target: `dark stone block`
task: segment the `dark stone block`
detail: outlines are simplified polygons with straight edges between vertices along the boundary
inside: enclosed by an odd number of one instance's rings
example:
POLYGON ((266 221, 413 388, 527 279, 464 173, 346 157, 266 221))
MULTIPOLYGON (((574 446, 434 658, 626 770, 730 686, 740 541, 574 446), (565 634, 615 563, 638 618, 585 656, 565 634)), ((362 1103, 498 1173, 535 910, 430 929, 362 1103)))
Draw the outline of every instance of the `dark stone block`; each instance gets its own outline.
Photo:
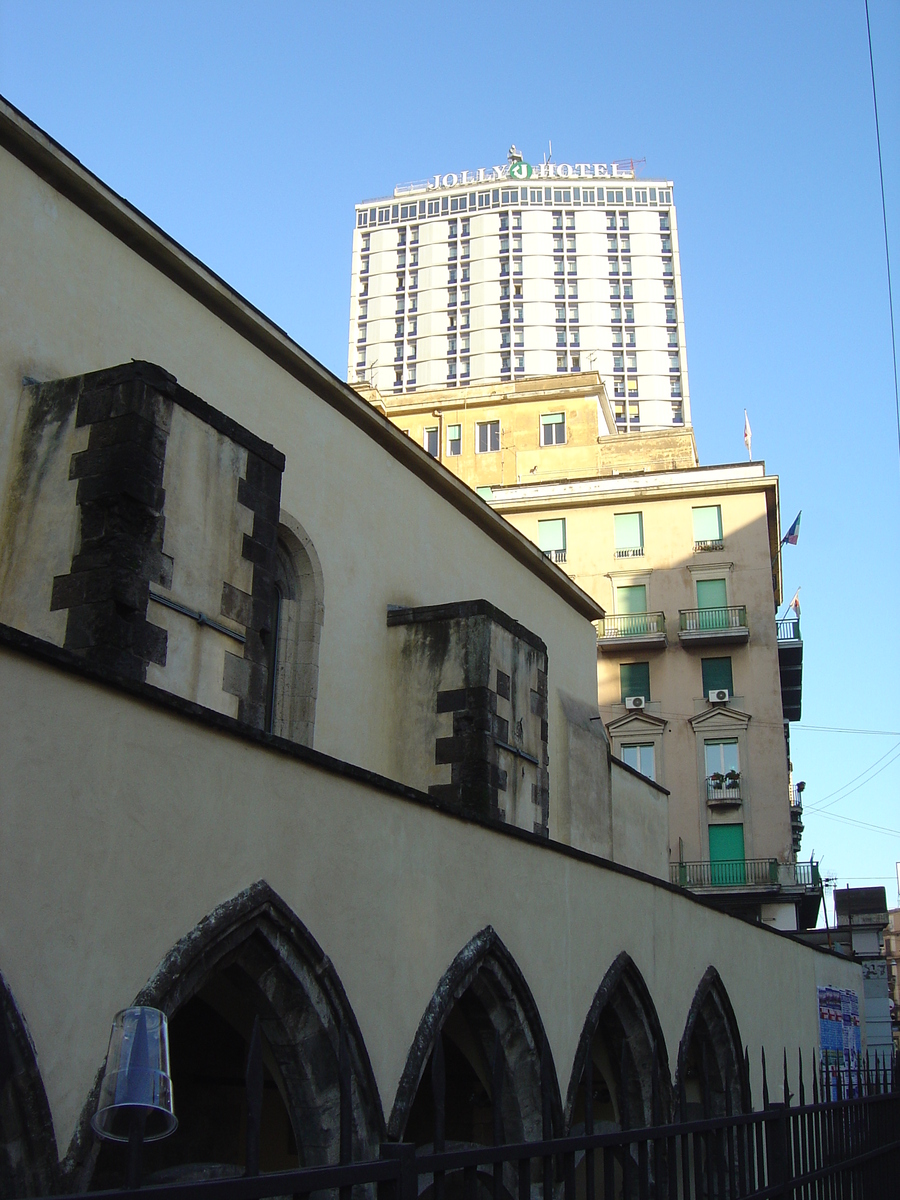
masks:
POLYGON ((493 715, 486 709, 466 709, 453 712, 453 733, 458 736, 469 733, 478 732, 488 733, 493 731, 493 715))
POLYGON ((246 626, 251 625, 251 617, 255 604, 259 604, 247 593, 226 582, 223 585, 220 612, 224 616, 246 626))
POLYGON ((511 680, 509 675, 497 669, 496 689, 498 696, 508 700, 510 699, 510 688, 511 680))
POLYGON ((244 479, 239 479, 237 493, 238 502, 272 524, 277 526, 280 516, 280 493, 275 497, 251 485, 244 479))
POLYGON ((262 492, 273 499, 280 499, 282 476, 282 472, 270 463, 264 461, 251 451, 248 455, 245 477, 249 486, 262 492))
POLYGON ((457 689, 442 691, 438 691, 437 696, 436 709, 436 713, 453 712, 467 708, 467 693, 465 688, 457 689))
POLYGON ((248 660, 226 651, 223 678, 223 691, 241 698, 246 696, 249 690, 251 664, 248 660))
POLYGON ((531 689, 530 696, 530 708, 533 715, 544 717, 548 716, 548 702, 546 694, 543 695, 537 691, 531 689))
POLYGON ((537 691, 540 696, 546 699, 548 695, 548 680, 546 670, 537 669, 537 691))
POLYGON ((505 743, 509 744, 509 725, 508 721, 495 715, 493 718, 493 733, 495 738, 505 743))
POLYGON ((166 666, 167 656, 167 631, 144 620, 136 625, 134 648, 139 657, 162 667, 166 666))
POLYGON ((256 566, 261 567, 268 572, 271 572, 274 562, 274 545, 261 543, 244 533, 243 537, 242 552, 243 558, 251 562, 256 566))
POLYGON ((549 725, 547 719, 541 719, 541 741, 546 745, 549 739, 549 725))
POLYGON ((83 575, 72 575, 54 576, 51 595, 50 611, 56 611, 69 608, 75 605, 82 605, 85 601, 85 590, 86 580, 83 575))

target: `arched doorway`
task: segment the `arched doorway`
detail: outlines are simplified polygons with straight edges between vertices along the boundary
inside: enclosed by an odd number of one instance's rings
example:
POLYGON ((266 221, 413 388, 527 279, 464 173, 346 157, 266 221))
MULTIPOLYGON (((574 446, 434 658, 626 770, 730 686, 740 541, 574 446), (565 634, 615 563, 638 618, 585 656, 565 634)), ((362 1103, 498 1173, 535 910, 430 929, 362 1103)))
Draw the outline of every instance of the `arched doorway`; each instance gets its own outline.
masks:
POLYGON ((52 1118, 33 1046, 24 1020, 2 975, 0 975, 0 1197, 24 1197, 48 1195, 56 1191, 58 1156, 52 1118))
MULTIPOLYGON (((334 968, 305 927, 266 884, 261 882, 215 911, 175 947, 135 1002, 159 1007, 169 1014, 171 1059, 178 1130, 170 1139, 145 1148, 144 1179, 165 1181, 242 1173, 245 1164, 246 1136, 245 1063, 254 1020, 258 1018, 262 1045, 264 1087, 260 1163, 262 1171, 339 1162, 341 1119, 340 1040, 343 1027, 349 1067, 352 1156, 363 1159, 374 1154, 383 1135, 383 1119, 373 1074, 358 1026, 334 968)), ((124 1155, 117 1146, 104 1144, 98 1155, 90 1187, 122 1186, 124 1155)))
POLYGON ((750 1094, 739 1030, 728 994, 715 968, 710 965, 699 984, 691 1006, 679 1050, 676 1086, 676 1100, 684 1119, 695 1119, 751 1111, 750 1094))
POLYGON ((540 1016, 527 984, 511 955, 493 929, 487 926, 458 954, 438 985, 409 1052, 388 1127, 390 1137, 411 1141, 421 1147, 434 1144, 443 1075, 444 1116, 443 1131, 445 1145, 490 1144, 495 1141, 527 1141, 559 1133, 563 1125, 556 1075, 540 1016))

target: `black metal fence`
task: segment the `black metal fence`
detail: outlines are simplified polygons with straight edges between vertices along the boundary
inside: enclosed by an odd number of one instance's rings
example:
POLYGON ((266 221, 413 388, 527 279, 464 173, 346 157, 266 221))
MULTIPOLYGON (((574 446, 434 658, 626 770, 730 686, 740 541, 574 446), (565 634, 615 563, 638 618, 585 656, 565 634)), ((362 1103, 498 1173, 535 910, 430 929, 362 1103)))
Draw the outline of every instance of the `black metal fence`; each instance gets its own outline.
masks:
MULTIPOLYGON (((436 1102, 434 1144, 421 1150, 408 1143, 383 1143, 378 1160, 350 1163, 350 1103, 341 1103, 340 1165, 259 1174, 259 1105, 253 1100, 254 1063, 248 1067, 248 1123, 247 1168, 243 1177, 142 1188, 146 1200, 263 1200, 270 1197, 314 1197, 318 1200, 553 1200, 763 1200, 769 1196, 793 1200, 885 1200, 900 1196, 900 1088, 896 1064, 880 1061, 829 1072, 814 1063, 808 1102, 800 1060, 798 1103, 792 1104, 786 1054, 782 1086, 789 1103, 770 1101, 763 1054, 763 1104, 756 1112, 732 1112, 729 1086, 715 1100, 725 1111, 719 1115, 687 1120, 690 1109, 681 1083, 676 1122, 609 1132, 595 1132, 589 1065, 586 1072, 584 1133, 560 1138, 549 1137, 551 1107, 545 1100, 543 1118, 544 1140, 509 1144, 501 1143, 499 1117, 494 1118, 494 1145, 445 1149, 442 1104, 436 1102)), ((134 1190, 90 1193, 105 1200, 133 1200, 134 1190)), ((440 1060, 433 1074, 437 1102, 443 1081, 440 1060)), ((702 1106, 707 1112, 715 1103, 704 1085, 702 1106)), ((346 1056, 342 1054, 342 1076, 347 1074, 346 1056)))

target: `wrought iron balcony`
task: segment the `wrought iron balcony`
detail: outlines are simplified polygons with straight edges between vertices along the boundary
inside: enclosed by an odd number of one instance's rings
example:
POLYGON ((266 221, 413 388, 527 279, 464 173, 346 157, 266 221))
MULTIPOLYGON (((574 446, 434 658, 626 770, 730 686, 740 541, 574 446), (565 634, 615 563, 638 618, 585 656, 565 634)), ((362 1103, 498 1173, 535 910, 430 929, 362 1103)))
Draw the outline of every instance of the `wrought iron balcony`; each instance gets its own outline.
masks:
POLYGON ((803 644, 801 636, 799 616, 789 616, 777 622, 777 639, 783 710, 784 719, 788 721, 799 721, 801 716, 803 644))
POLYGON ((679 637, 683 644, 695 643, 710 644, 720 642, 745 642, 749 640, 749 631, 745 605, 679 610, 679 637))
POLYGON ((714 775, 707 778, 707 800, 710 805, 718 806, 737 805, 742 802, 740 774, 736 773, 730 773, 726 775, 714 775))
POLYGON ((666 635, 665 612, 658 612, 608 615, 598 623, 598 645, 605 651, 619 651, 634 647, 653 648, 666 648, 666 635))
POLYGON ((670 882, 692 890, 723 888, 782 889, 819 891, 821 884, 818 863, 780 863, 773 858, 717 861, 675 862, 670 864, 670 882))

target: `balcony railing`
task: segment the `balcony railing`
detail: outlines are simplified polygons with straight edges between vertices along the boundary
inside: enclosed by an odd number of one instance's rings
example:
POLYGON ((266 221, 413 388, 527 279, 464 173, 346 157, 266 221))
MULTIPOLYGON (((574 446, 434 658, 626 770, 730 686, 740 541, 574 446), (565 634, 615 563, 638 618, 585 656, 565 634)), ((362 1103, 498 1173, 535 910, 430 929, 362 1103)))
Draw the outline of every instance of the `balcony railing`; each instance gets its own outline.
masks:
POLYGON ((607 615, 599 624, 599 637, 603 639, 653 637, 665 636, 666 629, 664 612, 607 615))
POLYGON ((682 641, 712 642, 717 641, 745 641, 750 638, 745 605, 737 605, 683 610, 679 610, 679 635, 682 641))
POLYGON ((640 557, 644 556, 644 547, 633 547, 631 548, 623 548, 615 550, 615 557, 619 558, 640 557))
POLYGON ((816 892, 822 887, 818 863, 779 863, 776 858, 692 862, 675 862, 670 864, 670 882, 691 889, 726 887, 774 887, 801 888, 816 892))
POLYGON ((707 787, 707 799, 709 803, 726 804, 737 804, 741 802, 741 783, 739 778, 731 780, 712 777, 708 777, 706 781, 707 787))
POLYGON ((694 553, 724 550, 724 541, 721 539, 703 539, 694 541, 694 553))
POLYGON ((799 617, 793 616, 777 620, 777 638, 778 642, 800 642, 801 640, 799 617))
POLYGON ((566 549, 543 550, 544 555, 554 562, 558 563, 562 563, 566 562, 566 549))

